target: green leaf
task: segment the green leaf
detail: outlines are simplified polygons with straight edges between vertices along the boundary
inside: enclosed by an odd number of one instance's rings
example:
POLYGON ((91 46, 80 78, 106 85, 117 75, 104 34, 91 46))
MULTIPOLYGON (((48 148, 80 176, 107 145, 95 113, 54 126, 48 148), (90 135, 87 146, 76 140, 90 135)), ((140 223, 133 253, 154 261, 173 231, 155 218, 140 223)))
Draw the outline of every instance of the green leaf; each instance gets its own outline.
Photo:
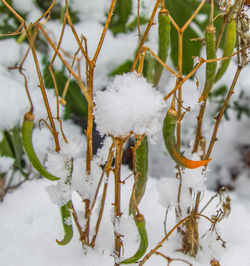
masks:
MULTIPOLYGON (((76 81, 72 80, 69 85, 67 93, 65 99, 67 103, 65 107, 65 111, 64 118, 69 118, 70 114, 75 114, 76 116, 80 116, 85 119, 87 119, 88 111, 88 107, 87 102, 83 94, 82 93, 80 88, 76 82, 76 81)), ((62 95, 67 79, 65 75, 63 70, 59 70, 61 71, 54 71, 55 78, 57 83, 58 91, 60 96, 62 95)), ((48 67, 45 67, 43 73, 44 75, 44 79, 46 88, 49 88, 54 89, 54 86, 48 67)))
POLYGON ((14 155, 10 145, 4 133, 3 136, 3 137, 0 143, 0 156, 6 156, 14 158, 14 155))
POLYGON ((133 62, 131 60, 127 60, 125 61, 121 64, 118 67, 108 74, 109 76, 113 76, 122 74, 128 72, 129 72, 133 62))
MULTIPOLYGON (((137 27, 137 17, 135 17, 130 23, 126 25, 126 31, 129 32, 134 31, 137 27)), ((140 20, 140 25, 144 25, 144 24, 148 23, 149 19, 146 16, 142 15, 141 17, 140 15, 139 22, 140 20)))
POLYGON ((22 168, 22 164, 23 148, 21 136, 21 131, 20 127, 16 126, 10 131, 11 140, 13 149, 15 155, 16 165, 20 168, 22 168))
POLYGON ((117 0, 113 15, 111 20, 109 28, 115 35, 122 32, 126 32, 126 24, 130 15, 132 11, 132 0, 117 0))

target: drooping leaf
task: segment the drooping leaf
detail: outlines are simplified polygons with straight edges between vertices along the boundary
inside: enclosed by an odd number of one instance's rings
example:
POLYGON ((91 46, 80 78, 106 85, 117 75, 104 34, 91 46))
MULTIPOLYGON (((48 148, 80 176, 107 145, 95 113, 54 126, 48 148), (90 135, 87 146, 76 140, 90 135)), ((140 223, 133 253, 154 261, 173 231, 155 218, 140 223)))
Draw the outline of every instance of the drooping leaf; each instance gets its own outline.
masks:
POLYGON ((0 156, 6 156, 14 158, 14 156, 13 152, 5 135, 6 134, 3 134, 2 139, 0 142, 0 156))
POLYGON ((119 66, 107 75, 112 76, 113 76, 122 74, 128 72, 129 72, 133 62, 130 60, 126 60, 126 61, 119 65, 119 66))
MULTIPOLYGON (((88 107, 87 102, 83 94, 82 93, 80 88, 76 82, 76 81, 72 80, 69 85, 67 93, 65 99, 67 103, 65 107, 66 108, 64 116, 64 118, 69 118, 70 114, 74 114, 78 116, 80 116, 85 119, 87 118, 88 111, 88 107)), ((67 79, 65 75, 63 70, 59 70, 61 71, 54 71, 54 74, 56 79, 58 90, 60 96, 62 95, 67 79)), ((43 72, 44 74, 44 79, 46 88, 50 88, 54 89, 54 85, 49 71, 47 67, 45 67, 43 72)))
MULTIPOLYGON (((130 23, 126 25, 126 30, 127 32, 134 31, 137 27, 137 17, 135 17, 130 23)), ((144 25, 144 24, 148 23, 149 19, 145 16, 143 15, 141 15, 139 19, 140 25, 144 25)))
POLYGON ((119 33, 127 31, 126 30, 126 24, 130 15, 132 11, 132 0, 125 0, 127 1, 121 0, 117 0, 113 15, 111 20, 109 28, 115 35, 119 33))

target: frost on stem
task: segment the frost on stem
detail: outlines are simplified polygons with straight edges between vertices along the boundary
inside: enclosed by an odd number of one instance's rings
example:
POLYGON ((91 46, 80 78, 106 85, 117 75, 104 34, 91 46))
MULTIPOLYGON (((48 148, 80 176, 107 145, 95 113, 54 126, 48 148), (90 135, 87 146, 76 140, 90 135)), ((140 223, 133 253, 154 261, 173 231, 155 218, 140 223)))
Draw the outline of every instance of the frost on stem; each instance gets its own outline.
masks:
POLYGON ((71 167, 73 162, 73 171, 76 171, 77 164, 75 162, 81 154, 82 150, 82 145, 76 141, 69 140, 68 144, 62 144, 60 152, 58 153, 55 152, 48 154, 48 159, 46 163, 47 169, 52 173, 59 176, 60 178, 56 185, 51 185, 47 187, 47 191, 49 195, 52 202, 60 207, 64 206, 66 204, 71 200, 71 196, 73 188, 71 185, 72 181, 73 180, 69 181, 67 177, 71 176, 70 172, 72 171, 71 167))
POLYGON ((137 73, 133 72, 131 73, 126 73, 122 75, 117 75, 105 91, 98 91, 94 99, 96 105, 94 113, 95 115, 95 120, 98 129, 101 134, 113 135, 115 137, 127 136, 131 131, 139 135, 145 134, 153 141, 161 126, 160 121, 161 110, 165 107, 162 95, 154 89, 152 85, 146 81, 145 77, 139 77, 137 73))

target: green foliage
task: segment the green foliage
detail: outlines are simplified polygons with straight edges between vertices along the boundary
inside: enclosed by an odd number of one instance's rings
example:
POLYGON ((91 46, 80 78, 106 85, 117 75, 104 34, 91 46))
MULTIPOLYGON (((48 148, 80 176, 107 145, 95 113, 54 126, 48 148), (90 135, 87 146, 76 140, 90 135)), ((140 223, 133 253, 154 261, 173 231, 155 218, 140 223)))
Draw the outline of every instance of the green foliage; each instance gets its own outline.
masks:
MULTIPOLYGON (((137 17, 135 17, 130 23, 126 25, 126 31, 129 32, 134 31, 136 29, 137 25, 137 17)), ((144 25, 144 24, 148 23, 149 19, 144 15, 141 15, 139 19, 140 23, 140 25, 144 25)))
POLYGON ((15 126, 15 127, 9 130, 4 130, 2 133, 2 139, 0 143, 0 156, 5 156, 10 157, 14 159, 14 164, 15 170, 19 170, 21 173, 25 175, 23 171, 25 167, 25 163, 23 159, 23 154, 24 154, 21 137, 21 130, 19 126, 15 126))
POLYGON ((129 72, 133 62, 131 60, 127 60, 125 61, 121 64, 118 67, 108 74, 109 76, 113 76, 122 74, 128 72, 129 72))
MULTIPOLYGON (((64 116, 65 119, 69 118, 72 114, 79 116, 85 119, 87 119, 88 111, 88 107, 87 102, 78 85, 75 80, 71 80, 69 85, 67 93, 65 99, 67 103, 65 107, 65 111, 64 116)), ((57 83, 58 91, 60 96, 62 95, 67 79, 63 69, 59 71, 54 71, 55 78, 57 83)), ((52 78, 50 73, 48 67, 44 67, 43 74, 46 88, 54 89, 54 86, 52 78)))
POLYGON ((132 11, 132 0, 125 0, 127 1, 121 0, 117 0, 116 5, 114 12, 109 28, 115 35, 122 32, 126 32, 126 24, 130 15, 132 11))
MULTIPOLYGON (((242 90, 241 91, 237 99, 229 103, 225 112, 225 117, 228 121, 230 118, 228 111, 229 110, 234 110, 239 121, 242 117, 242 115, 245 115, 250 118, 250 105, 249 107, 250 97, 244 92, 246 91, 242 90)), ((226 96, 227 90, 228 92, 228 87, 224 85, 215 90, 209 94, 209 99, 218 105, 213 115, 216 115, 219 110, 220 107, 223 103, 226 96)))
MULTIPOLYGON (((185 31, 183 37, 183 74, 190 72, 193 67, 193 56, 199 56, 202 47, 200 42, 194 41, 190 39, 201 38, 204 36, 199 36, 193 28, 189 26, 185 31)), ((201 1, 193 0, 185 0, 187 1, 179 0, 165 0, 166 7, 175 21, 179 27, 183 26, 191 16, 201 1)), ((171 57, 176 67, 178 66, 178 36, 177 32, 174 28, 171 31, 171 57)), ((203 32, 205 31, 205 28, 208 24, 208 19, 210 11, 210 4, 205 4, 201 10, 200 10, 199 14, 206 15, 207 19, 201 22, 196 18, 191 22, 203 32)), ((217 19, 215 23, 215 27, 219 26, 220 19, 217 19)), ((215 7, 215 16, 219 12, 215 7)))
MULTIPOLYGON (((158 39, 159 37, 158 46, 158 57, 165 63, 167 59, 168 55, 169 46, 170 42, 170 38, 171 26, 169 17, 167 13, 162 13, 161 11, 158 15, 158 39)), ((154 85, 154 86, 158 86, 157 85, 160 80, 163 69, 163 67, 160 63, 156 62, 155 65, 154 85)))
MULTIPOLYGON (((16 32, 17 28, 19 27, 20 23, 13 15, 5 5, 1 2, 0 5, 0 18, 1 16, 0 25, 0 34, 8 34, 12 32, 16 32)), ((20 15, 25 19, 27 15, 17 10, 20 15)), ((18 35, 14 35, 9 37, 7 38, 17 38, 20 36, 18 35)), ((12 6, 12 0, 6 0, 6 2, 12 6)), ((6 39, 6 36, 0 36, 0 40, 2 39, 6 39)))

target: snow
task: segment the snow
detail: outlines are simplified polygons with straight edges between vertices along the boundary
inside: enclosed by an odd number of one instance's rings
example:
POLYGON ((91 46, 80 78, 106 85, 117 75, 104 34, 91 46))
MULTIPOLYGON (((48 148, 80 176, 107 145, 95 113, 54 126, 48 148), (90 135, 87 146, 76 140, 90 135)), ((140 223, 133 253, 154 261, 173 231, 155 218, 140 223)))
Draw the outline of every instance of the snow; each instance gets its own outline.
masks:
MULTIPOLYGON (((62 236, 62 227, 59 208, 51 203, 47 191, 47 187, 50 182, 44 179, 27 182, 17 190, 7 195, 0 207, 1 218, 0 223, 0 233, 2 241, 0 243, 0 265, 9 265, 13 266, 26 265, 48 266, 65 265, 103 265, 113 265, 113 258, 108 255, 112 253, 113 241, 113 232, 112 221, 109 214, 112 209, 112 193, 108 193, 108 197, 96 247, 83 252, 76 227, 74 225, 74 236, 72 241, 65 247, 60 246, 54 241, 62 236)), ((215 233, 209 233, 201 242, 203 249, 199 250, 197 258, 193 259, 176 251, 179 241, 176 231, 164 245, 161 251, 168 256, 175 258, 181 258, 191 262, 195 266, 209 266, 208 260, 214 257, 220 261, 221 265, 231 266, 236 265, 248 265, 249 260, 250 230, 249 220, 250 216, 249 203, 234 192, 229 194, 232 200, 232 211, 229 217, 218 224, 217 230, 226 242, 226 248, 221 247, 221 243, 217 241, 215 233), (232 230, 232 225, 236 225, 235 230, 232 230)), ((148 189, 140 205, 141 210, 145 217, 149 240, 148 252, 164 237, 163 225, 165 208, 158 204, 160 194, 156 188, 160 184, 164 187, 167 178, 157 179, 149 178, 148 189)), ((130 197, 130 190, 132 182, 128 180, 127 184, 122 186, 122 207, 123 215, 119 224, 119 232, 126 233, 124 238, 125 252, 122 259, 127 258, 137 250, 138 245, 136 229, 132 217, 128 215, 128 208, 126 198, 130 197)), ((153 256, 145 265, 165 265, 166 261, 157 256, 153 256)), ((173 209, 168 209, 167 230, 169 231, 175 222, 173 209)), ((205 234, 211 226, 206 220, 200 220, 200 235, 205 234)), ((73 193, 73 201, 78 212, 83 208, 81 200, 77 195, 73 193)), ((204 213, 209 216, 213 213, 218 201, 214 201, 204 213)), ((214 192, 206 191, 202 200, 201 207, 208 201, 214 192)), ((113 179, 111 175, 108 191, 113 192, 113 179)), ((128 170, 123 168, 123 176, 128 175, 128 170)), ((186 265, 181 262, 175 262, 175 265, 186 265)))
POLYGON ((154 89, 152 85, 148 83, 144 77, 139 77, 137 73, 133 72, 134 73, 128 73, 116 76, 112 82, 105 91, 98 91, 94 99, 96 105, 95 108, 95 123, 96 121, 98 131, 102 134, 107 134, 116 137, 126 137, 132 132, 139 135, 145 134, 150 138, 155 139, 160 127, 160 121, 161 112, 165 105, 162 95, 154 89))
POLYGON ((0 159, 0 172, 1 174, 4 173, 8 172, 11 168, 14 162, 14 159, 6 156, 1 156, 0 159))

